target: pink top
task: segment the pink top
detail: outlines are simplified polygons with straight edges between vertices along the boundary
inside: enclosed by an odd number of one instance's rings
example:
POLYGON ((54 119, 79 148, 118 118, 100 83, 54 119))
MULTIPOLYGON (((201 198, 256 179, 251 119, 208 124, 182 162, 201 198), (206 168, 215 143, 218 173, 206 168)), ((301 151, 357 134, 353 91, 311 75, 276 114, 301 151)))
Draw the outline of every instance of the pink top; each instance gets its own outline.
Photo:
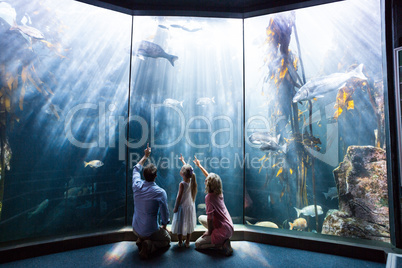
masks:
POLYGON ((211 242, 214 244, 223 244, 226 239, 230 238, 233 234, 234 229, 233 228, 233 223, 230 215, 225 205, 223 195, 224 194, 218 195, 212 193, 208 193, 205 198, 207 218, 209 220, 213 219, 213 226, 214 228, 211 235, 211 242))

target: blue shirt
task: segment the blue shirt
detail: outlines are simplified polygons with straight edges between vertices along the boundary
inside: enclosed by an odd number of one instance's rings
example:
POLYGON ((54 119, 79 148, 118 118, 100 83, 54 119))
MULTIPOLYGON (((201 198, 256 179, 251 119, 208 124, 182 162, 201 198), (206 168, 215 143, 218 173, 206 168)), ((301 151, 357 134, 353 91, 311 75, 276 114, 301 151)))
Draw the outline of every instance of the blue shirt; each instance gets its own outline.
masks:
POLYGON ((134 202, 134 214, 132 224, 132 226, 136 233, 142 237, 149 236, 156 231, 159 230, 159 226, 157 218, 159 210, 163 226, 169 224, 169 214, 167 202, 167 195, 164 189, 157 186, 155 182, 148 182, 141 179, 142 165, 138 164, 134 166, 133 171, 132 186, 134 202))

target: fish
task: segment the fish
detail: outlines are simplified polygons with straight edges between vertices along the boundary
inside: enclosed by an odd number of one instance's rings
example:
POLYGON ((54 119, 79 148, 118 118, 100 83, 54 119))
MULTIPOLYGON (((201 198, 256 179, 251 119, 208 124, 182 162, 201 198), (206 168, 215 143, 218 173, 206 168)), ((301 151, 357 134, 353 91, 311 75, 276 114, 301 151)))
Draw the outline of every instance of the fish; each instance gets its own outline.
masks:
POLYGON ((214 97, 211 98, 205 97, 201 98, 198 98, 196 101, 196 105, 198 105, 204 107, 207 105, 214 103, 215 103, 214 97))
POLYGON ((204 203, 199 204, 197 205, 197 209, 201 210, 205 210, 206 208, 206 204, 204 203))
POLYGON ((50 200, 46 199, 45 200, 41 202, 33 212, 29 212, 28 214, 28 218, 32 218, 30 217, 37 215, 41 213, 43 213, 44 210, 48 207, 49 201, 50 200))
POLYGON ((323 192, 322 192, 325 196, 325 197, 327 200, 329 196, 330 197, 332 201, 334 198, 338 198, 338 194, 337 187, 330 187, 329 189, 328 187, 328 191, 327 193, 323 192))
POLYGON ((183 26, 182 29, 188 32, 196 32, 202 30, 202 28, 196 28, 190 29, 183 26))
POLYGON ((62 111, 62 110, 58 105, 54 105, 50 103, 46 109, 45 108, 45 113, 49 114, 53 114, 55 112, 52 110, 56 110, 59 113, 63 112, 62 111))
POLYGON ((181 105, 179 106, 183 107, 183 102, 185 101, 180 101, 173 99, 167 98, 169 99, 165 99, 163 103, 164 105, 171 106, 177 106, 181 105))
POLYGON ((137 43, 135 52, 138 57, 143 59, 143 57, 160 58, 164 58, 168 60, 171 64, 173 67, 175 61, 178 60, 178 57, 167 53, 158 45, 154 43, 147 41, 143 40, 138 45, 137 43))
POLYGON ((260 145, 266 143, 270 141, 274 141, 277 143, 278 143, 280 138, 280 134, 279 134, 275 137, 274 137, 268 132, 253 132, 248 138, 251 143, 256 145, 260 145))
POLYGON ((174 28, 179 28, 188 32, 194 32, 202 30, 202 28, 198 28, 190 29, 180 25, 175 24, 171 24, 173 25, 169 25, 174 28))
POLYGON ((159 24, 158 27, 159 27, 163 29, 167 29, 168 31, 169 28, 167 26, 159 24))
POLYGON ((97 168, 102 166, 105 164, 102 161, 98 160, 93 160, 89 162, 85 162, 84 160, 84 164, 85 166, 83 167, 87 167, 88 165, 93 168, 97 168))
MULTIPOLYGON (((302 214, 308 216, 315 217, 315 210, 314 205, 310 205, 308 206, 307 206, 302 209, 301 210, 295 207, 294 207, 297 213, 297 218, 299 218, 300 214, 302 214)), ((317 205, 317 214, 319 215, 323 214, 323 211, 321 206, 317 205)))
POLYGON ((44 39, 44 36, 42 32, 41 32, 37 29, 36 28, 24 25, 17 25, 16 21, 14 21, 14 25, 9 29, 12 30, 18 30, 23 33, 33 38, 40 40, 40 39, 44 39))
POLYGON ((289 222, 290 228, 288 229, 292 230, 295 229, 299 230, 303 230, 303 229, 307 228, 307 223, 306 219, 302 218, 297 218, 297 219, 292 222, 294 223, 289 222))
POLYGON ((261 145, 259 149, 262 151, 268 152, 269 151, 278 152, 276 151, 281 151, 284 153, 288 152, 287 151, 287 144, 280 145, 276 142, 273 140, 269 140, 271 141, 265 142, 261 145))
POLYGON ((315 78, 309 81, 298 90, 293 98, 293 103, 302 101, 309 100, 316 98, 322 98, 326 94, 330 92, 334 91, 340 88, 344 87, 347 81, 352 78, 357 78, 363 80, 367 80, 367 77, 362 73, 363 65, 364 64, 360 64, 359 66, 352 70, 346 73, 334 73, 330 75, 322 77, 315 78))
POLYGON ((45 113, 49 114, 53 114, 58 119, 56 120, 60 120, 60 115, 62 112, 61 108, 57 105, 53 105, 51 102, 45 110, 45 113))
POLYGON ((258 223, 253 224, 248 221, 245 222, 250 225, 265 227, 274 228, 279 228, 275 223, 268 221, 256 222, 258 223))
POLYGON ((82 189, 82 187, 71 187, 73 188, 69 188, 68 190, 64 192, 64 198, 75 198, 80 194, 78 194, 82 189))

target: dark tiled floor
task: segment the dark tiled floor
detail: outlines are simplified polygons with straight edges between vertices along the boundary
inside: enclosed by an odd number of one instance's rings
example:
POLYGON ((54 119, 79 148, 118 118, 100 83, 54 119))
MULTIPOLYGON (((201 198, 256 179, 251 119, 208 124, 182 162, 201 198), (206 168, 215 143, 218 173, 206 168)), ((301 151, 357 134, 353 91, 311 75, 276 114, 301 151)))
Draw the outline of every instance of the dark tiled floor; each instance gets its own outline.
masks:
POLYGON ((54 254, 4 264, 0 267, 53 267, 57 268, 68 267, 150 267, 228 267, 232 268, 237 267, 269 267, 274 268, 299 267, 322 267, 326 268, 333 267, 385 267, 385 264, 360 260, 337 256, 313 252, 280 247, 244 241, 236 241, 231 243, 235 253, 229 257, 224 256, 218 252, 213 250, 205 251, 195 251, 193 242, 190 248, 178 248, 177 242, 173 242, 170 248, 164 251, 158 252, 149 260, 141 260, 138 255, 138 250, 134 242, 130 241, 104 245, 54 254))

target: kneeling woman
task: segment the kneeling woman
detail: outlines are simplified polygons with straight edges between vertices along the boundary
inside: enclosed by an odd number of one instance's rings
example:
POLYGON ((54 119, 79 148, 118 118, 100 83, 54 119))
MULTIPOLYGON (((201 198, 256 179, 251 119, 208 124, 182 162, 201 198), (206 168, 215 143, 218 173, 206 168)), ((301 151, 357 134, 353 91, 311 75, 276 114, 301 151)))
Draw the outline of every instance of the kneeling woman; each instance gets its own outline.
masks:
POLYGON ((196 166, 200 168, 203 173, 206 177, 205 182, 205 193, 207 194, 205 198, 206 210, 207 216, 203 215, 199 217, 200 223, 204 225, 204 227, 208 229, 201 237, 196 240, 195 245, 196 249, 200 249, 213 248, 222 249, 226 255, 231 255, 233 251, 230 244, 230 239, 234 232, 232 219, 225 205, 224 201, 221 178, 216 173, 208 173, 202 166, 196 156, 194 162, 196 166))

